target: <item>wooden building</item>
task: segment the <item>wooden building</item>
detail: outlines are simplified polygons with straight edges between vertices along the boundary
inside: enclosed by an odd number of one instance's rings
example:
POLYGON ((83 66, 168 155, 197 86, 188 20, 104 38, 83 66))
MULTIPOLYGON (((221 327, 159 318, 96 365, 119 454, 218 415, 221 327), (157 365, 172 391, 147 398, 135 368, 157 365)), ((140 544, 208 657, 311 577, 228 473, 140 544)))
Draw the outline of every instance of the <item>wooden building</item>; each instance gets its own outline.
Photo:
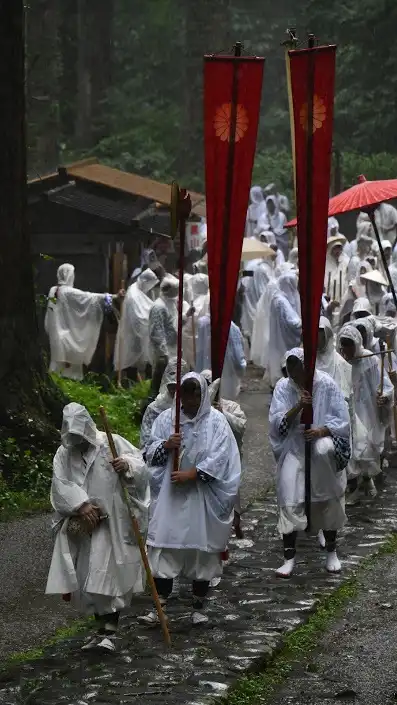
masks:
MULTIPOLYGON (((171 189, 169 185, 103 165, 95 159, 89 159, 64 167, 59 167, 55 173, 28 181, 28 211, 35 276, 36 292, 44 296, 56 282, 57 267, 67 261, 75 266, 76 273, 75 286, 85 290, 116 293, 123 279, 140 265, 142 250, 156 242, 165 253, 172 244, 169 237, 169 212, 171 189)), ((205 198, 202 194, 191 193, 193 221, 205 216, 205 198)))

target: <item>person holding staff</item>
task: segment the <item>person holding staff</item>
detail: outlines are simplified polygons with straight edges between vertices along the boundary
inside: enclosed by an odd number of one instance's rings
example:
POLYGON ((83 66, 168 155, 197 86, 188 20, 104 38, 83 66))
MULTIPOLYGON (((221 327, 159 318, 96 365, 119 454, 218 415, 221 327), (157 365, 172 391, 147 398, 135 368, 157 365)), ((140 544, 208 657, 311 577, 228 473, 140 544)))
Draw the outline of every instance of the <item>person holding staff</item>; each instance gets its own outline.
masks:
POLYGON ((118 457, 113 460, 105 433, 99 432, 85 407, 73 402, 64 408, 61 434, 62 444, 55 455, 51 491, 51 501, 55 514, 53 525, 55 536, 55 544, 45 594, 60 594, 80 608, 85 615, 94 615, 98 633, 87 641, 83 649, 101 648, 110 651, 116 651, 116 634, 121 609, 129 606, 133 594, 143 592, 145 587, 144 571, 138 546, 132 533, 130 517, 118 475, 122 475, 142 534, 147 528, 150 497, 148 472, 141 453, 124 438, 114 435, 114 441, 118 457))

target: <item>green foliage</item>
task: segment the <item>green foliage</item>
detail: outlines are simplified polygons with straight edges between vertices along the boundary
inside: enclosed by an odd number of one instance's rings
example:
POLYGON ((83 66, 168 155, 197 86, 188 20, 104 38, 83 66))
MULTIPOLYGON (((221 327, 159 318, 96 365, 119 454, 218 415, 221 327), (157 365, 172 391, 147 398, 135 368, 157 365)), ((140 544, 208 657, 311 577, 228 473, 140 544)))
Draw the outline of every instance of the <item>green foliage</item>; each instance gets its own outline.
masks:
MULTIPOLYGON (((52 472, 52 455, 43 451, 22 447, 14 437, 0 438, 0 462, 4 469, 4 474, 0 476, 0 520, 7 520, 15 516, 50 509, 49 494, 52 472)), ((89 375, 84 382, 77 382, 53 376, 60 389, 69 399, 85 405, 100 429, 99 406, 105 407, 113 433, 118 433, 134 444, 139 444, 139 429, 135 420, 141 400, 147 397, 149 382, 144 382, 127 390, 118 390, 108 381, 108 389, 105 393, 93 375, 89 375)))
POLYGON ((100 429, 101 429, 101 421, 98 407, 103 406, 106 411, 112 431, 123 436, 133 444, 139 444, 139 429, 136 424, 135 419, 136 415, 139 410, 140 402, 148 396, 149 382, 144 382, 133 386, 127 390, 120 390, 111 385, 108 394, 102 391, 94 376, 88 375, 88 381, 78 382, 56 377, 57 382, 64 393, 72 400, 85 406, 100 429))

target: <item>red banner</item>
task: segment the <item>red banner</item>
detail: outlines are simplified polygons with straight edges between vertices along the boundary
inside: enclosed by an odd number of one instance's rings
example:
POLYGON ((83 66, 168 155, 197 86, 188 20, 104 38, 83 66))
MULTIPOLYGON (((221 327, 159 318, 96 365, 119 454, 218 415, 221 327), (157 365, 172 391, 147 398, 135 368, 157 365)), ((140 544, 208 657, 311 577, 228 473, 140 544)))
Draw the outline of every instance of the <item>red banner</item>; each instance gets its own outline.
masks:
POLYGON ((219 378, 221 374, 235 302, 251 180, 256 145, 264 65, 264 59, 256 57, 211 56, 204 56, 204 126, 208 265, 210 288, 212 363, 213 378, 219 378))
POLYGON ((302 329, 306 376, 306 389, 311 392, 317 351, 318 330, 321 302, 323 291, 327 241, 328 208, 331 170, 336 50, 336 46, 324 46, 315 48, 289 51, 290 90, 292 99, 295 153, 295 171, 300 293, 302 316, 302 329))

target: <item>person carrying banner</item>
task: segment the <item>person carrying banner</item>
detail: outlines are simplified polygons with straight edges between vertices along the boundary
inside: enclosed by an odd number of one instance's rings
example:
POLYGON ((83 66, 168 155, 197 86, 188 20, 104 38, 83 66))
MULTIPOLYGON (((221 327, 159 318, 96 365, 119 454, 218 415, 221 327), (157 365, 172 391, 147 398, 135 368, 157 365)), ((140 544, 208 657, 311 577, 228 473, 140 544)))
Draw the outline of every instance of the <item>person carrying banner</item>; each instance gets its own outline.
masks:
MULTIPOLYGON (((147 542, 149 560, 161 601, 164 607, 172 591, 173 580, 181 574, 192 581, 193 599, 192 623, 197 624, 209 621, 204 611, 205 599, 212 579, 222 574, 222 553, 227 545, 233 521, 234 507, 240 484, 241 466, 238 448, 234 437, 224 416, 212 407, 206 380, 196 372, 183 376, 181 388, 181 433, 176 435, 174 431, 175 408, 163 412, 155 421, 146 454, 151 478, 152 502, 147 542), (174 469, 174 449, 180 449, 178 470, 174 469)), ((145 623, 152 624, 157 621, 157 614, 151 612, 140 619, 145 623)))
POLYGON ((269 413, 270 441, 277 465, 278 528, 283 538, 284 554, 284 564, 276 571, 277 577, 288 578, 292 574, 295 564, 297 532, 306 530, 307 520, 305 512, 305 442, 310 441, 312 449, 311 456, 311 528, 317 532, 323 529, 327 553, 326 570, 334 574, 342 569, 336 550, 337 531, 345 524, 344 496, 346 485, 346 469, 350 456, 350 425, 347 405, 341 392, 329 375, 318 371, 314 373, 312 397, 304 388, 303 350, 295 347, 286 354, 287 378, 280 379, 274 390, 269 413), (313 408, 313 423, 309 431, 301 422, 302 411, 311 404, 313 408))

